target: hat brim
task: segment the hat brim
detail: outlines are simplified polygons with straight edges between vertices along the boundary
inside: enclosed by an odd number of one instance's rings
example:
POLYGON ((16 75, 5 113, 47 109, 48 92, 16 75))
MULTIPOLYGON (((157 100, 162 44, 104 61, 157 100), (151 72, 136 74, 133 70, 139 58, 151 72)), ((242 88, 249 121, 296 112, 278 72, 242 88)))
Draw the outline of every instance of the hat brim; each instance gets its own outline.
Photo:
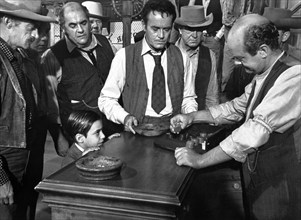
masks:
POLYGON ((283 19, 276 20, 273 22, 276 26, 279 29, 284 28, 288 29, 286 28, 293 29, 301 29, 301 18, 289 18, 285 19, 281 18, 283 19))
POLYGON ((21 9, 19 10, 10 10, 0 9, 0 13, 1 13, 9 15, 16 17, 27 19, 35 21, 46 22, 56 22, 56 20, 54 18, 47 16, 40 15, 36 13, 26 10, 21 9))
POLYGON ((175 23, 176 24, 182 26, 192 27, 192 28, 196 27, 200 27, 209 26, 213 21, 213 15, 212 13, 207 16, 206 15, 205 22, 200 23, 198 22, 199 23, 194 23, 185 21, 181 18, 176 18, 175 23))
POLYGON ((101 16, 93 14, 89 14, 89 17, 93 18, 97 18, 102 20, 106 20, 104 21, 109 20, 109 17, 101 16))

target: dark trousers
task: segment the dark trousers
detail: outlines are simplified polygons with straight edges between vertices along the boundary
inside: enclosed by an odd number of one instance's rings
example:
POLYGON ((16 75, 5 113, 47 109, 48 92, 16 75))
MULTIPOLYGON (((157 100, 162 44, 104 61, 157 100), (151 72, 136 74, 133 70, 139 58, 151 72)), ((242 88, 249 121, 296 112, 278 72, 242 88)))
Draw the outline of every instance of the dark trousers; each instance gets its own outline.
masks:
POLYGON ((301 164, 298 160, 295 148, 292 143, 288 143, 287 145, 277 146, 269 148, 263 151, 248 156, 248 160, 243 166, 243 171, 246 194, 246 211, 248 219, 257 220, 294 220, 301 219, 301 164))
POLYGON ((34 188, 42 179, 43 167, 44 146, 45 144, 47 131, 46 128, 47 127, 46 120, 40 119, 34 126, 34 130, 31 138, 31 144, 27 149, 9 148, 0 148, 0 154, 3 156, 5 164, 5 169, 13 186, 15 203, 12 205, 0 205, 0 219, 9 220, 34 220, 38 195, 34 188))

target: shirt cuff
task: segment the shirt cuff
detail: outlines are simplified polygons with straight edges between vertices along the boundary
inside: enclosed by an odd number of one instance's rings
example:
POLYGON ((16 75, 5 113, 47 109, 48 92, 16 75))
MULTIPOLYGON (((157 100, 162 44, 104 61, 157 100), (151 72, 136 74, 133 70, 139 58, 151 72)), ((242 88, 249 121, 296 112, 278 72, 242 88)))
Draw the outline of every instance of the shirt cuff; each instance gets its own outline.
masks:
POLYGON ((217 126, 218 124, 219 126, 218 119, 220 116, 220 112, 221 112, 218 105, 214 106, 212 106, 208 108, 209 111, 211 115, 214 120, 214 124, 217 126))
POLYGON ((123 124, 124 124, 124 121, 127 115, 129 115, 129 113, 125 111, 121 111, 116 115, 116 119, 118 123, 123 124))
POLYGON ((224 152, 235 160, 243 163, 246 160, 247 154, 243 152, 238 150, 238 146, 237 145, 233 140, 232 135, 229 136, 221 142, 220 143, 219 145, 224 152))

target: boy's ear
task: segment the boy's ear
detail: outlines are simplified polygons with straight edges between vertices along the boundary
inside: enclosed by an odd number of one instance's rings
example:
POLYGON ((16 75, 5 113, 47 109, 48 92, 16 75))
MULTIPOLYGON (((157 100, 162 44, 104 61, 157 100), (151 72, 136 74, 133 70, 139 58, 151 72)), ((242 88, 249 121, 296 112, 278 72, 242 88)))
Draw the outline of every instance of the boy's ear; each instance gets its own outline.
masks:
POLYGON ((79 143, 83 143, 85 139, 85 136, 82 134, 76 134, 75 137, 76 142, 79 143))

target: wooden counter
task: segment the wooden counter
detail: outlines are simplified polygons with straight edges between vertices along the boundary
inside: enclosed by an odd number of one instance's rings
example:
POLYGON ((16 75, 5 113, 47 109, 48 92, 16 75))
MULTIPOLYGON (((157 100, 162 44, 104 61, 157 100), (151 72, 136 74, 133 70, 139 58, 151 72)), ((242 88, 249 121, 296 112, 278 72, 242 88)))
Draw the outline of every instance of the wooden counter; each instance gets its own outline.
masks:
MULTIPOLYGON (((52 220, 63 220, 67 219, 78 220, 91 220, 98 219, 111 220, 115 219, 132 220, 154 219, 201 220, 222 220, 244 219, 242 192, 240 180, 240 163, 232 161, 197 171, 187 167, 180 167, 176 165, 173 151, 157 146, 159 142, 164 145, 167 137, 163 136, 154 138, 144 137, 126 132, 122 134, 120 138, 116 138, 106 143, 102 149, 103 155, 118 157, 125 163, 120 175, 114 179, 96 182, 85 180, 79 175, 74 163, 67 166, 40 182, 36 189, 43 194, 43 202, 48 203, 52 211, 52 220)), ((208 139, 208 150, 215 146, 229 134, 229 129, 219 129, 208 126, 204 126, 202 131, 215 134, 208 139)), ((185 141, 172 140, 170 145, 185 144, 185 141)))
POLYGON ((52 220, 65 219, 79 220, 92 219, 103 219, 107 220, 116 219, 126 219, 130 220, 139 219, 185 219, 185 197, 192 181, 193 170, 187 167, 180 167, 176 165, 173 152, 154 146, 152 138, 144 137, 127 133, 123 133, 120 138, 113 139, 105 144, 102 150, 104 155, 117 157, 124 161, 125 165, 121 171, 121 175, 113 179, 109 180, 95 182, 86 180, 80 177, 74 163, 67 166, 40 182, 36 188, 39 192, 43 194, 43 202, 48 203, 52 211, 52 220))

